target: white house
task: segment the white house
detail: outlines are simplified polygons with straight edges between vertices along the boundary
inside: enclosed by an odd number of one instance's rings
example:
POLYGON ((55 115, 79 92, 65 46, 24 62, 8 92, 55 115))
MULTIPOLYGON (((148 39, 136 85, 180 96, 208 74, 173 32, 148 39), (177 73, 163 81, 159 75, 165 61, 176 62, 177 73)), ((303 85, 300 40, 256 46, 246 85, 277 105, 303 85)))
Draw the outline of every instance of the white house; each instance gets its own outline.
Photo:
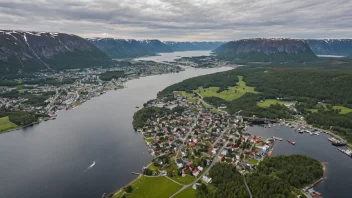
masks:
POLYGON ((207 183, 211 183, 212 179, 212 178, 208 176, 204 176, 203 175, 202 180, 207 183))

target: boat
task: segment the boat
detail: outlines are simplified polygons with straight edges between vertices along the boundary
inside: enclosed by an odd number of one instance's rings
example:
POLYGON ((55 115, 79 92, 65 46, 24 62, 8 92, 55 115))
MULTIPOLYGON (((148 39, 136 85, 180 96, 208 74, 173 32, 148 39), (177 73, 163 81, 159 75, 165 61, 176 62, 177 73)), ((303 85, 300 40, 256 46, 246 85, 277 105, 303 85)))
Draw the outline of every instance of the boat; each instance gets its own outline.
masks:
POLYGON ((338 148, 338 150, 352 158, 352 150, 348 149, 344 149, 338 148))
POLYGON ((286 140, 293 145, 294 145, 296 144, 297 143, 291 140, 286 140))
POLYGON ((303 131, 300 129, 298 129, 298 133, 303 134, 303 131))
POLYGON ((139 106, 136 106, 136 108, 139 108, 139 106))
POLYGON ((282 140, 284 139, 277 137, 273 136, 272 138, 275 140, 283 141, 282 140))
POLYGON ((333 137, 327 139, 333 144, 331 145, 338 146, 345 146, 346 144, 346 142, 339 140, 333 137))

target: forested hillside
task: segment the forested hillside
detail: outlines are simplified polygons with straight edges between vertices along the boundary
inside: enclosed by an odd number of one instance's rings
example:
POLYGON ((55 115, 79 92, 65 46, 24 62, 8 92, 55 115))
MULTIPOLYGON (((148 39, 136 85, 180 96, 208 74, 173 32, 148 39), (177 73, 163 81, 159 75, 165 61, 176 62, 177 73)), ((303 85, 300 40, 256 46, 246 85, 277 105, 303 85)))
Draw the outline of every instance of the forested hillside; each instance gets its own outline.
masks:
MULTIPOLYGON (((284 198, 294 198, 300 195, 300 196, 305 197, 300 191, 299 189, 314 182, 323 176, 323 167, 320 162, 312 158, 302 155, 292 155, 290 156, 285 156, 267 157, 259 164, 254 172, 245 175, 249 189, 254 197, 261 198, 261 197, 265 198, 269 197, 276 198, 286 197, 284 198)), ((203 184, 197 189, 197 198, 234 197, 239 198, 250 197, 245 186, 243 177, 232 164, 222 163, 217 163, 214 167, 209 170, 209 175, 212 179, 212 184, 207 186, 203 184)))

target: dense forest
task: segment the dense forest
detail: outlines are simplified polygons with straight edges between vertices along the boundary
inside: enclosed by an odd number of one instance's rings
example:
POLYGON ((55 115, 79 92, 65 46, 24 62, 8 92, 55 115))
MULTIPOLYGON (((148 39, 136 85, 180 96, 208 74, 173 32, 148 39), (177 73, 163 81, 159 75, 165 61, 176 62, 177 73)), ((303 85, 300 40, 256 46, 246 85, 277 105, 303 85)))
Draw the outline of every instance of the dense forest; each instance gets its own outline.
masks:
POLYGON ((9 111, 4 109, 0 109, 0 117, 3 117, 8 116, 10 121, 13 123, 14 123, 19 126, 23 126, 31 124, 34 122, 38 121, 39 116, 40 117, 44 117, 47 115, 36 114, 29 112, 13 111, 9 111))
POLYGON ((235 167, 230 164, 225 164, 217 163, 209 170, 209 175, 212 179, 212 184, 217 188, 213 189, 202 185, 197 191, 197 198, 214 198, 221 197, 225 198, 229 197, 244 198, 250 197, 249 196, 248 192, 244 183, 244 180, 241 174, 237 171, 235 167))
POLYGON ((324 111, 318 111, 318 112, 307 115, 306 119, 307 123, 312 124, 314 127, 326 129, 331 129, 333 132, 338 134, 344 137, 347 141, 352 142, 352 113, 344 114, 340 114, 333 110, 326 110, 324 111))
POLYGON ((236 75, 241 75, 248 86, 255 87, 256 91, 261 92, 268 98, 276 98, 278 97, 283 98, 287 97, 299 101, 314 100, 328 103, 333 105, 338 104, 348 107, 352 107, 352 72, 344 72, 328 70, 309 69, 281 67, 241 67, 236 70, 236 75))
POLYGON ((225 89, 229 87, 230 86, 235 86, 238 81, 238 79, 235 75, 235 70, 229 70, 231 71, 222 72, 191 78, 183 81, 179 83, 174 84, 166 88, 160 92, 158 94, 158 98, 163 97, 169 95, 173 93, 173 91, 183 91, 192 92, 202 85, 203 88, 207 88, 211 86, 214 87, 220 87, 220 89, 225 89))
POLYGON ((287 182, 293 186, 298 188, 302 188, 309 184, 314 182, 323 176, 323 169, 322 165, 319 161, 309 157, 302 155, 292 155, 290 156, 284 156, 268 157, 263 160, 257 167, 256 173, 265 175, 274 176, 283 180, 287 182))
POLYGON ((256 173, 247 176, 247 182, 251 191, 253 196, 259 198, 263 197, 268 198, 297 198, 297 195, 292 191, 295 189, 286 182, 279 178, 274 177, 266 175, 263 175, 256 173))
POLYGON ((125 73, 122 71, 107 71, 105 72, 101 74, 100 74, 99 78, 104 81, 109 81, 113 79, 117 79, 123 77, 125 77, 125 73))
MULTIPOLYGON (((290 156, 285 156, 267 157, 262 161, 254 172, 245 175, 248 186, 253 196, 259 198, 294 198, 298 195, 305 197, 300 191, 299 189, 314 182, 323 176, 323 171, 322 164, 318 161, 312 158, 301 155, 292 155, 290 156)), ((226 198, 233 197, 240 198, 249 196, 248 192, 245 186, 243 177, 232 164, 222 163, 217 163, 209 170, 209 175, 212 179, 212 184, 207 186, 203 184, 197 189, 197 198, 220 197, 226 198)))

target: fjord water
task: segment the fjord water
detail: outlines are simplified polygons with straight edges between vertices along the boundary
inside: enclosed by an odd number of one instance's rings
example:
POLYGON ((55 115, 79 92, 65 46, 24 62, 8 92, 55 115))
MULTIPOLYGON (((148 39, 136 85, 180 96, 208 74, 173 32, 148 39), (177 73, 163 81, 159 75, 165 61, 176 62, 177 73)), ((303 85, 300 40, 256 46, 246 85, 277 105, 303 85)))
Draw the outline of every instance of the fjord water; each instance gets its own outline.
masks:
MULTIPOLYGON (((142 167, 148 164, 152 158, 148 152, 145 143, 140 134, 135 132, 132 126, 133 114, 138 110, 136 106, 142 107, 143 103, 156 97, 157 92, 170 85, 191 77, 227 70, 231 68, 195 69, 190 68, 183 72, 170 74, 145 77, 127 82, 127 88, 109 92, 99 97, 94 98, 73 110, 58 112, 57 120, 47 121, 35 126, 0 135, 0 198, 16 198, 20 197, 31 198, 43 197, 58 198, 96 198, 101 197, 103 193, 113 192, 133 180, 137 175, 131 175, 131 171, 140 172, 142 167)), ((193 52, 182 52, 176 56, 186 56, 193 55, 193 52)), ((209 54, 208 50, 203 56, 209 54)), ((160 55, 153 58, 160 58, 160 55)), ((172 57, 167 60, 172 61, 172 57)))
POLYGON ((330 198, 342 198, 351 197, 352 191, 351 185, 352 183, 352 159, 348 156, 337 150, 337 147, 331 145, 331 144, 327 139, 329 135, 322 133, 318 136, 307 133, 301 134, 293 131, 293 129, 285 126, 281 126, 277 129, 279 127, 266 128, 258 126, 248 127, 247 133, 254 135, 265 137, 271 137, 275 136, 285 139, 282 141, 277 141, 274 146, 273 156, 281 155, 302 154, 316 159, 324 163, 327 169, 324 176, 326 178, 314 188, 323 194, 323 197, 330 198), (292 140, 296 142, 296 145, 292 145, 285 140, 292 140))

